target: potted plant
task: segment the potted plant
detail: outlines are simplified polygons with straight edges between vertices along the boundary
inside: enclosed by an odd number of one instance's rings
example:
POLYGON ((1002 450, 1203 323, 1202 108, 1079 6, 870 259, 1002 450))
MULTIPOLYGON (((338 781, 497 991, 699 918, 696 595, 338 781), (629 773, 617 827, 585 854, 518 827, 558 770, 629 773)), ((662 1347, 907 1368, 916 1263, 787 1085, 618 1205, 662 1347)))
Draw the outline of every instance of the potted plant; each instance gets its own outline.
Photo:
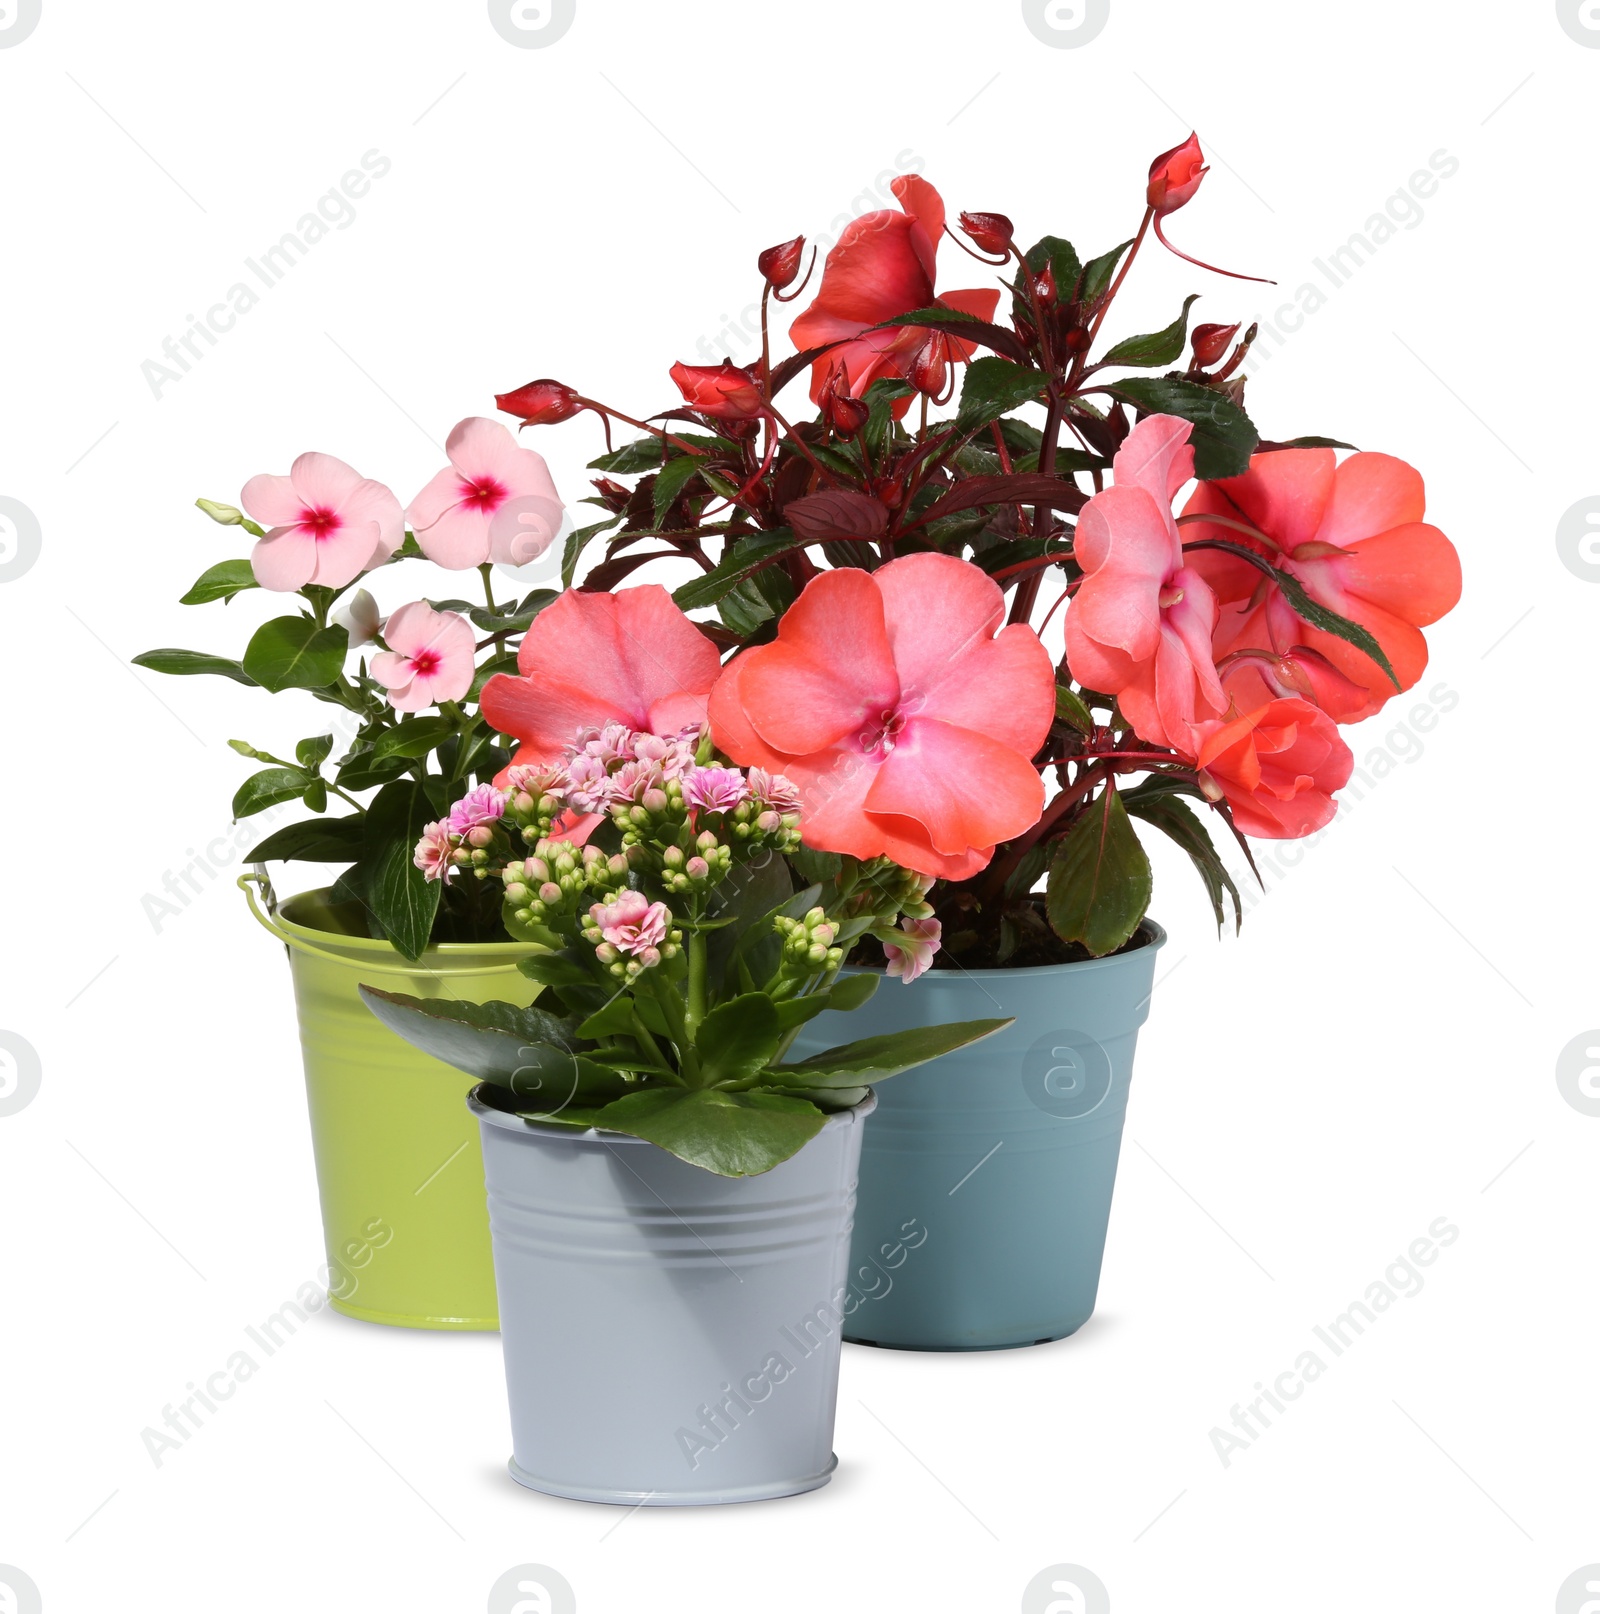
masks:
POLYGON ((507 766, 508 754, 478 707, 484 682, 514 664, 522 633, 557 593, 548 587, 497 599, 495 568, 525 576, 558 536, 564 513, 544 461, 494 420, 464 419, 447 439, 449 462, 404 510, 391 491, 326 453, 300 455, 287 476, 252 476, 235 506, 199 499, 210 519, 254 539, 250 555, 213 564, 182 598, 187 606, 288 593, 298 609, 261 622, 238 659, 181 649, 150 650, 136 664, 172 675, 217 675, 272 694, 299 690, 330 709, 330 721, 282 757, 234 739, 232 749, 259 764, 233 797, 234 818, 279 819, 296 806, 307 816, 280 824, 243 855, 258 871, 241 879, 259 920, 287 945, 298 1008, 328 1262, 363 1268, 360 1303, 333 1297, 335 1309, 367 1320, 432 1328, 494 1329, 495 1299, 476 1130, 458 1102, 466 1082, 393 1038, 366 1013, 357 991, 364 979, 422 996, 531 998, 536 988, 514 968, 532 949, 509 936, 477 886, 449 889, 427 881, 411 859, 419 830, 466 789, 507 766), (421 561, 482 574, 482 604, 456 598, 410 599, 384 615, 363 582, 389 593, 399 565, 421 561), (277 903, 261 865, 278 860, 345 866, 332 884, 277 903))
MULTIPOLYGON (((774 359, 768 314, 804 291, 802 237, 762 253, 762 354, 752 365, 673 366, 683 406, 593 463, 612 529, 582 588, 602 592, 663 557, 700 568, 672 596, 726 653, 708 703, 711 737, 731 760, 794 780, 805 844, 789 857, 826 907, 859 860, 884 855, 932 880, 928 914, 861 941, 855 962, 920 981, 916 992, 879 994, 860 1014, 879 1033, 993 1012, 1015 1020, 1007 1031, 888 1090, 866 1130, 853 1262, 863 1281, 892 1259, 892 1284, 847 1324, 847 1338, 914 1348, 987 1349, 1059 1338, 1080 1326, 1094 1306, 1137 1029, 1147 1012, 1161 930, 1147 916, 1152 873, 1136 827, 1172 838, 1200 874, 1218 925, 1243 917, 1238 887, 1207 831, 1207 817, 1250 858, 1248 837, 1298 838, 1327 824, 1353 763, 1338 726, 1366 718, 1422 676, 1425 628, 1457 603, 1461 573, 1453 546, 1424 516, 1423 480, 1405 462, 1322 437, 1263 440, 1242 406, 1252 326, 1188 323, 1193 296, 1164 330, 1112 339, 1104 333, 1116 297, 1144 246, 1197 191, 1206 168, 1194 136, 1150 165, 1143 218, 1131 239, 1088 260, 1054 234, 1021 250, 1004 215, 963 212, 959 227, 999 285, 938 292, 934 262, 947 228, 940 194, 914 174, 893 182, 901 207, 858 218, 830 251, 815 299, 789 327, 797 352, 774 359), (1064 606, 1065 653, 1052 668, 1037 635, 1064 606), (807 371, 815 417, 803 420, 779 395, 807 371), (910 1260, 901 1229, 923 1232, 910 1260)), ((537 380, 496 400, 525 425, 551 426, 585 412, 628 419, 559 381, 537 380)), ((506 678, 484 691, 489 720, 514 734, 537 734, 537 687, 506 678)), ((800 1028, 799 1050, 835 1034, 825 1017, 800 1028)), ((568 544, 566 580, 601 531, 568 544)), ((524 644, 522 673, 549 673, 524 644)))
MULTIPOLYGON (((868 974, 839 978, 845 954, 861 936, 927 917, 926 880, 882 857, 848 863, 830 884, 794 889, 785 857, 799 848, 801 819, 794 786, 780 775, 728 766, 698 723, 674 734, 669 702, 654 701, 660 735, 616 721, 581 729, 562 755, 511 766, 503 789, 477 788, 426 832, 416 854, 432 883, 474 885, 501 898, 507 930, 541 949, 519 968, 544 989, 538 1004, 448 1002, 363 987, 376 1016, 416 1047, 477 1079, 468 1103, 481 1128, 513 1435, 512 1476, 531 1489, 589 1501, 665 1505, 744 1501, 808 1491, 828 1481, 852 1204, 862 1130, 875 1083, 1005 1028, 1005 1018, 902 1029, 791 1059, 786 1050, 808 1019, 858 1009, 879 984, 868 974), (571 1394, 582 1383, 605 1386, 603 1395, 571 1394)), ((632 590, 599 606, 606 623, 637 606, 651 609, 653 665, 665 673, 697 634, 656 591, 632 590)), ((581 609, 528 640, 597 647, 581 609)), ((598 658, 567 664, 567 690, 597 670, 598 658)), ((559 688, 539 709, 547 714, 564 704, 559 688)))

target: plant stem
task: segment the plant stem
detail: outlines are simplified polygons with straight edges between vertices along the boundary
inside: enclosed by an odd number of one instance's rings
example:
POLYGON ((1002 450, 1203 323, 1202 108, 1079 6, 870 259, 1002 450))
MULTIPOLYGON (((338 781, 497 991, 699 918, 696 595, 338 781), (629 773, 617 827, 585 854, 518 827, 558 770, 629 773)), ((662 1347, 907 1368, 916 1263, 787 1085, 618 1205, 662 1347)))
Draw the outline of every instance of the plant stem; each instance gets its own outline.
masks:
POLYGON ((493 596, 491 583, 492 569, 491 563, 486 562, 478 567, 482 579, 487 610, 492 614, 496 613, 498 609, 493 596))
POLYGON ((705 935, 697 929, 688 936, 687 961, 688 970, 686 1026, 691 1039, 705 1017, 707 989, 707 952, 705 935))

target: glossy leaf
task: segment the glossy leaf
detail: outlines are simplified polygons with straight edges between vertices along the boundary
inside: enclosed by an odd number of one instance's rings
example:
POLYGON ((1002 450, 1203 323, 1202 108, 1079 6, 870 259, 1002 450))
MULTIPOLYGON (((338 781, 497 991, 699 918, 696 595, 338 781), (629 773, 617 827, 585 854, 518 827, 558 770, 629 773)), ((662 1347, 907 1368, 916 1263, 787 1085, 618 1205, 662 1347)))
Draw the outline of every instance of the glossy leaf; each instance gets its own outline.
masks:
POLYGON ((773 532, 743 539, 731 545, 713 571, 699 575, 674 591, 673 598, 680 609, 687 611, 716 604, 745 580, 786 554, 803 547, 805 541, 788 529, 778 529, 773 532))
POLYGON ((1015 1023, 1011 1018, 994 1018, 919 1027, 873 1036, 827 1050, 800 1062, 773 1067, 762 1075, 763 1084, 819 1088, 870 1085, 948 1054, 991 1035, 1015 1023))
POLYGON ((761 1092, 731 1092, 715 1089, 685 1090, 657 1088, 629 1094, 589 1114, 592 1125, 650 1141, 686 1162, 723 1176, 738 1177, 762 1174, 794 1155, 822 1129, 826 1118, 813 1104, 791 1096, 761 1092))
POLYGON ((1149 861, 1134 832, 1118 791, 1107 788, 1056 844, 1051 860, 1045 904, 1052 928, 1063 942, 1080 942, 1094 957, 1116 952, 1134 935, 1147 910, 1153 886, 1149 861))
POLYGON ((132 658, 134 665, 170 675, 189 676, 205 674, 223 676, 248 687, 257 687, 257 681, 247 673, 239 662, 215 655, 183 649, 162 648, 143 653, 132 658))
POLYGON ((657 469, 661 464, 664 456, 665 445, 662 438, 652 436, 628 443, 589 462, 589 468, 610 474, 629 475, 657 469))
POLYGON ((271 767, 250 776, 239 788, 233 797, 232 810, 236 821, 289 801, 301 799, 314 777, 299 768, 271 767))
POLYGON ((700 1056, 702 1081, 709 1087, 728 1085, 745 1080, 760 1071, 776 1054, 781 1034, 779 1016, 771 998, 763 992, 750 992, 730 999, 711 1009, 695 1032, 695 1044, 700 1056))
POLYGON ((1224 893, 1231 897, 1237 933, 1242 925, 1242 903, 1236 884, 1221 859, 1201 819, 1175 793, 1141 798, 1130 796, 1126 803, 1128 813, 1160 829, 1187 852, 1206 887, 1220 934, 1225 920, 1224 893))
POLYGON ((1187 344, 1189 312, 1199 294, 1192 294, 1185 299, 1179 318, 1161 331, 1127 338, 1113 346, 1100 362, 1106 365, 1122 365, 1138 367, 1164 367, 1175 363, 1182 355, 1187 344))
POLYGON ((1084 268, 1079 295, 1084 304, 1092 306, 1108 290, 1122 257, 1133 244, 1133 237, 1108 252, 1090 261, 1084 268))
POLYGON ((338 624, 319 629, 309 616, 286 616, 267 621, 253 635, 243 657, 243 669, 261 686, 276 693, 289 688, 316 689, 333 683, 341 674, 348 648, 348 631, 338 624))
POLYGON ((365 817, 351 816, 329 820, 311 820, 288 825, 274 832, 244 855, 241 861, 249 863, 283 860, 314 862, 351 862, 359 856, 365 833, 365 817))
POLYGON ((378 765, 395 758, 414 758, 427 755, 456 732, 455 724, 445 716, 424 716, 406 719, 394 727, 382 730, 372 743, 372 764, 378 765))
POLYGON ((1142 414, 1166 413, 1192 422, 1194 428, 1190 440, 1195 452, 1195 475, 1206 481, 1244 474, 1257 442, 1257 430, 1246 414, 1220 391, 1185 380, 1160 377, 1136 377, 1117 380, 1108 387, 1113 396, 1133 405, 1142 414))
POLYGON ((1040 398, 1050 379, 1044 372, 995 357, 973 359, 966 369, 958 411, 954 424, 958 435, 968 436, 1026 403, 1040 398))
POLYGON ((662 523, 670 509, 697 473, 700 462, 696 456, 680 455, 668 460, 657 475, 652 488, 652 502, 655 521, 658 525, 662 523))
POLYGON ((229 600, 240 592, 258 587, 250 561, 241 559, 224 561, 208 568, 178 603, 189 605, 213 602, 218 599, 229 600))
POLYGON ((1079 733, 1086 736, 1091 734, 1096 726, 1090 709, 1076 692, 1069 687, 1058 683, 1055 688, 1056 717, 1065 722, 1079 733))
POLYGON ((415 844, 425 823, 435 814, 423 783, 409 779, 385 784, 368 809, 369 832, 366 853, 362 860, 367 903, 385 936, 405 958, 416 960, 427 948, 441 893, 441 883, 427 880, 414 861, 415 844))
POLYGON ((571 588, 579 560, 588 544, 601 534, 618 525, 624 518, 620 515, 614 515, 603 521, 575 530, 567 536, 563 550, 561 580, 564 588, 571 588))

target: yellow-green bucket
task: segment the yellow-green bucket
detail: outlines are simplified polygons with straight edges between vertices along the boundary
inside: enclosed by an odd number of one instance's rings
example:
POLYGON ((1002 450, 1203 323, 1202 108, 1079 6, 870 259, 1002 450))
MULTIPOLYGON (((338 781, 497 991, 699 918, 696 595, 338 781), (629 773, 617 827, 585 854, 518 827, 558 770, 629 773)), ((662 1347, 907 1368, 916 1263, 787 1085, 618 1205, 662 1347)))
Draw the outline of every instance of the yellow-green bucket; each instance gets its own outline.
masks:
POLYGON ((357 989, 362 983, 417 996, 530 1003, 538 989, 515 965, 538 950, 519 943, 439 944, 410 964, 389 943, 369 937, 354 906, 333 904, 326 889, 299 894, 264 913, 251 886, 260 876, 240 879, 257 920, 286 945, 294 981, 333 1308, 348 1316, 389 1325, 448 1330, 496 1330, 498 1318, 478 1124, 464 1102, 473 1079, 415 1049, 385 1028, 365 1007, 357 989))

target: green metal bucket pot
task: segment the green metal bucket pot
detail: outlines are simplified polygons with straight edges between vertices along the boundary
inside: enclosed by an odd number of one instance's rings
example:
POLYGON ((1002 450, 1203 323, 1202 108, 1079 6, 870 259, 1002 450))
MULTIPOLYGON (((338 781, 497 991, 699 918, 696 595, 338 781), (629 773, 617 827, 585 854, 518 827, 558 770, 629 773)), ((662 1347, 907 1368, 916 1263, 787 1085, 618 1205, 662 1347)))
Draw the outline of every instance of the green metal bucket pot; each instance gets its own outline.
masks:
POLYGON ((328 1265, 329 1303, 346 1316, 400 1327, 496 1331, 498 1319, 479 1131, 464 1101, 474 1079, 412 1048, 382 1025, 361 1002, 357 987, 363 983, 416 996, 531 1003, 538 989, 515 965, 538 950, 520 943, 440 944, 410 964, 386 942, 369 937, 350 907, 332 903, 327 889, 295 895, 271 913, 261 910, 252 884, 267 885, 260 875, 240 879, 257 920, 287 946, 295 991, 328 1265))

